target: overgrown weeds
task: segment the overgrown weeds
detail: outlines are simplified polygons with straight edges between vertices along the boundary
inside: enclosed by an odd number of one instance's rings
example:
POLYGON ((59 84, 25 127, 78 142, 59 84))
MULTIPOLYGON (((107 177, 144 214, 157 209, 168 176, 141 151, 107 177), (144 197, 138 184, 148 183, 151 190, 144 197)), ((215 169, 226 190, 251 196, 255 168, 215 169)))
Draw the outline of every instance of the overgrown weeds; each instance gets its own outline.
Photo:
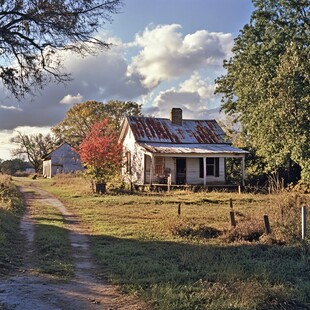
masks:
POLYGON ((169 223, 169 228, 172 234, 172 235, 177 236, 191 238, 206 239, 213 238, 217 238, 220 234, 221 236, 221 231, 213 227, 207 226, 203 224, 198 224, 191 221, 181 220, 177 220, 169 223))
POLYGON ((19 221, 23 211, 23 207, 22 200, 16 188, 13 184, 10 176, 5 175, 1 175, 0 178, 0 275, 5 274, 13 268, 18 265, 20 261, 20 257, 17 249, 20 249, 19 245, 21 236, 19 234, 19 221))
POLYGON ((258 219, 254 218, 245 218, 241 220, 243 221, 238 222, 236 226, 228 229, 225 229, 222 234, 221 239, 227 242, 240 242, 244 241, 249 242, 258 242, 261 237, 264 233, 264 227, 262 221, 258 219))

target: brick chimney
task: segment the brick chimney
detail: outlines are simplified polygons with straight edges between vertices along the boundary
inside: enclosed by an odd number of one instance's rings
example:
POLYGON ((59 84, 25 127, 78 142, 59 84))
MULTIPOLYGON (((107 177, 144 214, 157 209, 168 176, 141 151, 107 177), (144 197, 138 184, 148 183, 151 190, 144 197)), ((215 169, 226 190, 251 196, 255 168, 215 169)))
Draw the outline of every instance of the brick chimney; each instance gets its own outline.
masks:
POLYGON ((170 119, 172 123, 173 124, 178 125, 182 125, 182 109, 180 108, 172 108, 171 113, 171 115, 170 119))

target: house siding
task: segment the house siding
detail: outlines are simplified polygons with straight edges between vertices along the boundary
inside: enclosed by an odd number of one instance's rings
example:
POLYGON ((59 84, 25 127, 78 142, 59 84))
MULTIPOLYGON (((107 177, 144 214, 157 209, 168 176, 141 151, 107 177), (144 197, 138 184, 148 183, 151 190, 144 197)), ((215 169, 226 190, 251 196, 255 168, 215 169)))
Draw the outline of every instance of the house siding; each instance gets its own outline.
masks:
MULTIPOLYGON (((135 141, 134 137, 130 128, 129 128, 126 136, 123 142, 124 155, 129 152, 130 160, 130 170, 126 162, 122 170, 122 174, 126 182, 131 182, 137 184, 144 184, 144 154, 141 149, 141 148, 135 141)), ((124 156, 127 161, 128 157, 124 156)))

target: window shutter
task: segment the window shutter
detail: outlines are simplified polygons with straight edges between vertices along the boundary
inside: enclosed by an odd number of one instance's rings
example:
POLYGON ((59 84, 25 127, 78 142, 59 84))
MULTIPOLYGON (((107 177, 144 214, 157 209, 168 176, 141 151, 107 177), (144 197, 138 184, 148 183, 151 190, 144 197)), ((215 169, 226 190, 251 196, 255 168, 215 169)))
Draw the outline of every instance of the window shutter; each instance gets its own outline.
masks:
POLYGON ((219 177, 219 158, 215 158, 215 177, 219 177))

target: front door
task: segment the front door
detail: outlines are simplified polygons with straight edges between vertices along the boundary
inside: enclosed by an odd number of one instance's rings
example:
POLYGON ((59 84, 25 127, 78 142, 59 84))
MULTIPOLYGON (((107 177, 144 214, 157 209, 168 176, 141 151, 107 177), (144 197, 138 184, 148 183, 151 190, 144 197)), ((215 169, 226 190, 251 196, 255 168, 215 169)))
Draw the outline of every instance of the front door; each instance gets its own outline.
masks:
POLYGON ((179 185, 186 184, 186 159, 184 158, 177 158, 176 161, 176 184, 181 184, 179 185))

